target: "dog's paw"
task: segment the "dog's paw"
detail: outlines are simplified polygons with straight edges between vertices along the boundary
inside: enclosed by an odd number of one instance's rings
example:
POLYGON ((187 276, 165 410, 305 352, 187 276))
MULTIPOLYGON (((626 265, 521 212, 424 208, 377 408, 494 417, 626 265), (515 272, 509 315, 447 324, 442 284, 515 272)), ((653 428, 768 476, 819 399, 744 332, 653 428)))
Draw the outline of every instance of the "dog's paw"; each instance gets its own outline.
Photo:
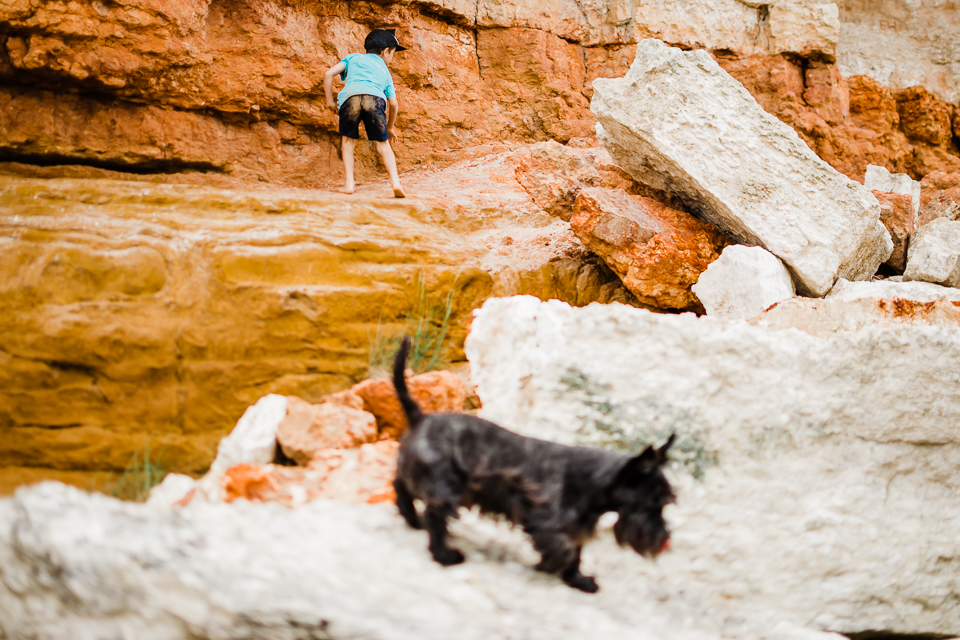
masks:
POLYGON ((465 558, 461 552, 455 549, 449 548, 438 550, 433 550, 433 557, 438 563, 444 566, 450 566, 459 564, 464 562, 465 558))
POLYGON ((576 576, 564 580, 569 586, 588 593, 595 593, 600 589, 594 578, 580 574, 576 576))

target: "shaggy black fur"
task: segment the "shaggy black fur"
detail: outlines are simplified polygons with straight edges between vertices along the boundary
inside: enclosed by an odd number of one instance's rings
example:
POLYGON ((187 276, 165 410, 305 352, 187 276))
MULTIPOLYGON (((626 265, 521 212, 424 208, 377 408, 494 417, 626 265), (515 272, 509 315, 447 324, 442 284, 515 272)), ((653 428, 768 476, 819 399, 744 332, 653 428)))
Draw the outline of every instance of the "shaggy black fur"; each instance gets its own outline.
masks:
POLYGON ((459 507, 479 506, 483 513, 500 514, 521 527, 530 535, 542 558, 536 569, 558 575, 566 584, 591 594, 599 589, 594 579, 580 573, 581 546, 594 535, 599 517, 609 511, 620 515, 613 531, 618 542, 645 556, 653 556, 667 548, 669 536, 662 514, 663 507, 676 499, 662 471, 673 436, 659 449, 649 447, 637 457, 606 450, 568 446, 520 436, 483 419, 461 414, 424 414, 408 392, 404 372, 410 339, 404 339, 394 362, 394 385, 410 425, 401 442, 395 486, 399 511, 411 527, 428 529, 429 549, 436 561, 445 566, 463 562, 465 556, 448 545, 447 518, 456 518, 459 507), (422 519, 414 504, 416 498, 426 504, 422 519))

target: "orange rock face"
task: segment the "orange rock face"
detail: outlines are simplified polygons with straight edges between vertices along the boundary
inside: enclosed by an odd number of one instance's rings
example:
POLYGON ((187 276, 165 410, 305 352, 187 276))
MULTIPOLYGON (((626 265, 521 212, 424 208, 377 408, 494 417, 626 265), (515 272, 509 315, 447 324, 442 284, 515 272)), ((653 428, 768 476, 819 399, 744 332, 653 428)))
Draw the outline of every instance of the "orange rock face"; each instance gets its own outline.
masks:
POLYGON ((347 448, 377 440, 377 424, 373 415, 364 410, 364 400, 350 390, 326 397, 321 403, 313 405, 295 397, 288 397, 287 415, 278 428, 277 441, 285 455, 301 465, 307 465, 321 450, 347 448))
POLYGON ((571 225, 578 238, 588 247, 602 257, 641 302, 662 308, 687 309, 700 309, 699 301, 690 289, 710 263, 717 259, 726 242, 722 234, 713 226, 652 199, 629 195, 625 192, 587 187, 581 191, 575 203, 575 212, 571 225))
MULTIPOLYGON (((436 371, 408 377, 407 384, 411 395, 426 413, 458 412, 462 410, 466 396, 466 390, 461 377, 447 371, 436 371)), ((353 387, 351 391, 363 399, 364 409, 375 416, 381 438, 399 438, 408 426, 407 421, 391 381, 368 379, 353 387)))
POLYGON ((951 220, 960 219, 960 173, 951 174, 940 172, 935 172, 926 176, 921 182, 921 204, 917 225, 921 226, 941 217, 951 220))
POLYGON ((922 87, 913 87, 896 93, 895 98, 900 119, 901 128, 909 139, 928 143, 937 146, 949 145, 953 137, 952 119, 954 110, 952 106, 944 102, 922 87))
POLYGON ((906 262, 909 238, 915 229, 913 200, 910 195, 899 194, 877 191, 873 191, 881 206, 880 220, 890 233, 894 244, 893 252, 885 264, 902 273, 906 266, 906 262))
POLYGON ((546 142, 526 148, 514 155, 513 160, 516 164, 516 178, 537 205, 545 211, 567 222, 573 217, 575 200, 581 189, 588 186, 628 190, 636 188, 635 183, 626 172, 614 165, 608 153, 603 148, 575 149, 553 142, 546 142))

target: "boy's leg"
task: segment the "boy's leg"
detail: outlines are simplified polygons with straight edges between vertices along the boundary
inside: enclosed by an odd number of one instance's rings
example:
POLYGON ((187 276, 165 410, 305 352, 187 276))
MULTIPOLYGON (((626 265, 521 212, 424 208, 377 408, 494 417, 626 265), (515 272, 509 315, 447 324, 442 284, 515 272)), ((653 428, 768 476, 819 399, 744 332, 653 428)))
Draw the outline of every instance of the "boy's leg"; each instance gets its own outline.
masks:
POLYGON ((400 198, 404 198, 405 194, 401 186, 399 179, 395 156, 388 141, 381 142, 376 141, 376 147, 382 158, 388 172, 395 197, 400 198))
POLYGON ((362 104, 362 96, 351 96, 342 104, 339 110, 339 132, 342 137, 342 157, 344 165, 345 183, 343 191, 347 193, 353 193, 355 188, 354 173, 354 153, 356 141, 359 137, 359 124, 361 120, 362 104))
POLYGON ((342 139, 342 153, 345 177, 345 185, 343 191, 348 194, 353 193, 355 189, 354 172, 354 152, 356 144, 356 140, 344 136, 342 139))

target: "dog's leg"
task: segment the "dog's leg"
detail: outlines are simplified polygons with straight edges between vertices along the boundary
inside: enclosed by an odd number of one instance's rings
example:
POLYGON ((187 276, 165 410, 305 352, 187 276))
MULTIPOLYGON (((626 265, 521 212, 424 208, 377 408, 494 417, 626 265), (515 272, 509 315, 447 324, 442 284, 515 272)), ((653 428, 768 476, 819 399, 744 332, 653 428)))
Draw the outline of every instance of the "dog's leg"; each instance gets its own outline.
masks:
POLYGON ((577 547, 574 561, 561 573, 562 580, 568 585, 572 587, 588 593, 594 593, 598 591, 599 587, 594 578, 583 575, 580 571, 581 547, 577 547))
POLYGON ((596 593, 599 588, 594 578, 582 574, 579 569, 580 565, 581 547, 573 545, 567 536, 562 533, 539 531, 531 533, 536 550, 541 553, 541 561, 535 568, 540 571, 553 574, 559 574, 564 583, 572 587, 588 593, 596 593))
POLYGON ((448 532, 447 527, 447 517, 454 513, 456 509, 445 505, 444 506, 428 505, 425 512, 425 524, 430 538, 429 549, 435 560, 446 567, 464 562, 464 557, 461 552, 448 546, 447 541, 448 532))
POLYGON ((394 482, 394 487, 396 495, 396 503, 400 513, 411 528, 415 529, 422 529, 423 525, 414 505, 413 497, 401 479, 397 478, 394 482))

